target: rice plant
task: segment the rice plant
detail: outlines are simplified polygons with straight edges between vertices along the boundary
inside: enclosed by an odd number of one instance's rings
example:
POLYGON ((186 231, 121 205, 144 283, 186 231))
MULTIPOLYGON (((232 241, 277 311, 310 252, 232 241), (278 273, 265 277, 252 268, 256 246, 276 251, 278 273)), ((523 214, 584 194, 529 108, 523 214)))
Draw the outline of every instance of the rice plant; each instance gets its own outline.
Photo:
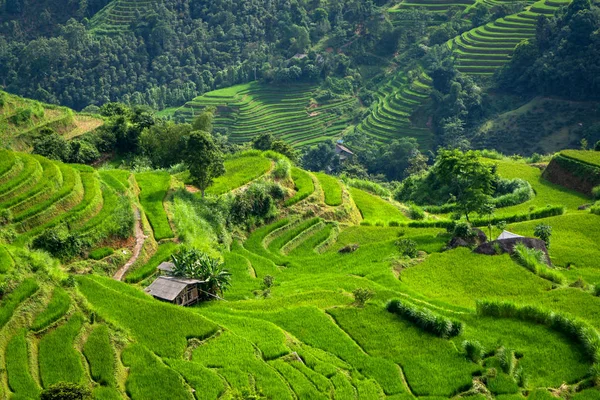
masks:
POLYGON ((31 327, 32 331, 40 331, 58 320, 68 311, 70 304, 70 298, 68 293, 60 287, 56 287, 52 295, 50 302, 44 311, 37 315, 31 327))
POLYGON ((154 236, 156 240, 174 237, 163 204, 164 199, 170 186, 171 176, 165 173, 142 173, 136 175, 136 180, 140 188, 140 194, 139 196, 141 204, 148 218, 154 232, 154 236))
POLYGON ((8 384, 11 391, 21 398, 38 398, 40 390, 40 388, 32 377, 29 368, 29 354, 27 346, 26 334, 26 330, 21 330, 11 338, 7 345, 5 354, 6 370, 8 377, 8 384))
POLYGON ((400 316, 413 323, 421 329, 442 338, 448 338, 460 335, 463 329, 463 322, 452 320, 446 317, 434 313, 428 309, 416 306, 405 301, 396 299, 388 302, 386 309, 390 312, 400 316))
POLYGON ((112 386, 116 383, 115 376, 115 354, 110 340, 109 331, 106 325, 98 325, 89 335, 83 349, 83 353, 89 363, 91 376, 93 380, 101 385, 108 386, 112 386))

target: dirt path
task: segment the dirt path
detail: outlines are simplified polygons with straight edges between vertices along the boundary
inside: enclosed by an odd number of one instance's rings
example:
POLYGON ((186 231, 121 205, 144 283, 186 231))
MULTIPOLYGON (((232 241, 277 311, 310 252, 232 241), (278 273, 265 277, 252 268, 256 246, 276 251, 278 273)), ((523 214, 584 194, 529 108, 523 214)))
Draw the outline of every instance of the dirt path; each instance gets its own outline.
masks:
POLYGON ((131 266, 137 261, 146 238, 143 231, 140 212, 137 206, 134 211, 136 223, 135 224, 135 234, 136 240, 132 256, 125 265, 124 265, 114 274, 113 278, 117 280, 122 280, 124 276, 131 266))

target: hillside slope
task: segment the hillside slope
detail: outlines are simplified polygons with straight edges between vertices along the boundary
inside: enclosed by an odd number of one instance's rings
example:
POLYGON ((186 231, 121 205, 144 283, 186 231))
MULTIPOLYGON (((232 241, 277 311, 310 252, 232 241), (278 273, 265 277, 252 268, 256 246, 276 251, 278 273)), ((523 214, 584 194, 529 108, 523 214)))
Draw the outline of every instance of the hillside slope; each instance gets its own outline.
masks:
POLYGON ((103 120, 94 116, 76 113, 69 108, 45 104, 0 91, 0 137, 3 147, 21 151, 29 150, 34 139, 46 131, 51 130, 63 136, 68 140, 94 130, 103 124, 103 120))

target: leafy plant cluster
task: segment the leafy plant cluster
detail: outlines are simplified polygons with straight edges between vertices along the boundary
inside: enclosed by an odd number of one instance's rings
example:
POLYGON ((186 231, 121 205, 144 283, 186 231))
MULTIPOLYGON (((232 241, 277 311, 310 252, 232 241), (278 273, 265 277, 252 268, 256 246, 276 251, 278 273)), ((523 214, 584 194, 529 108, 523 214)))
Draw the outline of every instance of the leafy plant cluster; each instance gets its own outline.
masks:
POLYGON ((463 330, 463 322, 456 321, 435 313, 425 308, 416 306, 403 300, 394 299, 389 302, 386 307, 387 311, 406 319, 417 326, 421 329, 442 338, 450 338, 460 335, 463 330))
POLYGON ((566 279, 563 275, 545 265, 546 259, 546 255, 540 250, 526 247, 523 243, 518 243, 514 249, 513 257, 518 263, 540 277, 548 280, 559 285, 564 283, 566 279))
POLYGON ((205 253, 193 248, 184 248, 172 256, 174 267, 172 275, 192 279, 196 279, 203 282, 199 285, 203 292, 203 297, 210 299, 217 298, 230 286, 231 274, 227 269, 224 269, 220 260, 211 257, 205 253))

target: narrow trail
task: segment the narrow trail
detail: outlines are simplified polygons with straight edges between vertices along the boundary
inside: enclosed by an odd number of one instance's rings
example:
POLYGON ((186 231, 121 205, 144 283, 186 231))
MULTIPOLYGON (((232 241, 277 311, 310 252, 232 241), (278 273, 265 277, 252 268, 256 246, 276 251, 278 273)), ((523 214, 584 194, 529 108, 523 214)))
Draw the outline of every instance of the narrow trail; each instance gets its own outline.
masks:
POLYGON ((136 223, 135 224, 135 232, 136 242, 133 251, 132 257, 114 274, 113 278, 117 280, 121 281, 131 266, 137 261, 146 238, 143 231, 141 219, 141 215, 139 209, 136 207, 134 211, 136 223))

